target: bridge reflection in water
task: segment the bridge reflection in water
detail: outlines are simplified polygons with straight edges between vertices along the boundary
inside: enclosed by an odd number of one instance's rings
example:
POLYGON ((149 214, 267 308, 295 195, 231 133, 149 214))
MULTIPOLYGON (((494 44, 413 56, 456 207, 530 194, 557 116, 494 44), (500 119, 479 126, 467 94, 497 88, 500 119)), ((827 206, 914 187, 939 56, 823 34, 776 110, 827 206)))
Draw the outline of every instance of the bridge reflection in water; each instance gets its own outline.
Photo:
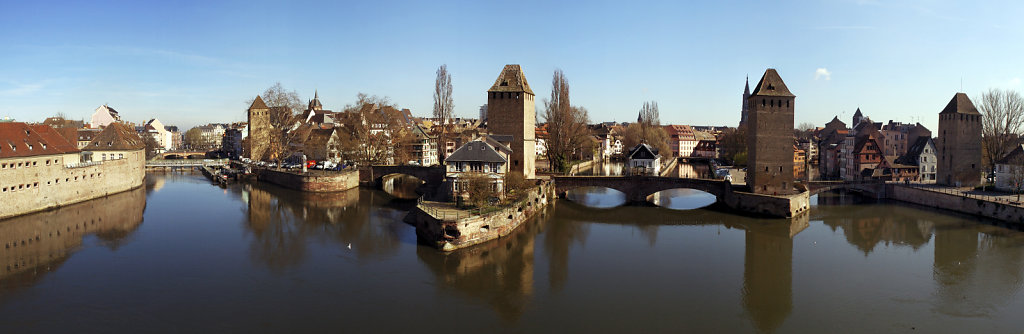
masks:
MULTIPOLYGON (((0 299, 0 320, 6 332, 74 332, 84 323, 101 328, 147 328, 164 325, 172 318, 180 330, 217 328, 223 331, 313 331, 342 327, 347 332, 402 332, 451 330, 453 321, 464 328, 494 328, 498 331, 543 332, 557 327, 579 332, 816 332, 824 325, 854 332, 920 331, 925 332, 970 332, 982 327, 1008 333, 1024 325, 1018 314, 1024 298, 1024 233, 976 223, 974 219, 885 203, 850 203, 855 197, 824 193, 815 197, 817 206, 801 220, 756 219, 708 210, 680 211, 634 205, 598 210, 558 200, 540 217, 498 241, 446 254, 416 243, 414 229, 400 220, 411 204, 372 190, 310 195, 269 186, 233 184, 224 189, 209 186, 199 175, 149 174, 168 181, 150 195, 145 226, 135 219, 146 203, 134 198, 140 205, 104 205, 103 222, 129 217, 107 237, 95 238, 118 251, 97 253, 75 244, 55 248, 86 250, 48 264, 60 273, 41 279, 0 279, 0 291, 19 290, 0 299), (100 276, 92 265, 107 264, 100 276), (47 305, 43 311, 24 305, 47 305)), ((8 235, 22 235, 0 229, 0 246, 8 235)))
MULTIPOLYGON (((718 200, 715 195, 695 189, 677 188, 657 192, 647 196, 647 203, 674 210, 689 210, 703 208, 713 204, 718 200)), ((611 188, 596 186, 569 189, 565 195, 568 200, 591 208, 606 209, 621 206, 627 203, 626 194, 620 191, 611 188)))

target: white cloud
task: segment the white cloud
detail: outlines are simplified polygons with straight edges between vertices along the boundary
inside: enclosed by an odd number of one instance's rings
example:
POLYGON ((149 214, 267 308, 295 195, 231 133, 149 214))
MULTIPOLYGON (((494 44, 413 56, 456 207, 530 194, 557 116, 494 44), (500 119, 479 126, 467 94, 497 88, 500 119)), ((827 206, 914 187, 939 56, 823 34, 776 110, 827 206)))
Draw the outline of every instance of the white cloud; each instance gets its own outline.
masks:
POLYGON ((1010 86, 1020 86, 1021 82, 1022 82, 1021 78, 1017 77, 1012 79, 1009 82, 1010 86))
POLYGON ((817 80, 821 78, 823 78, 826 80, 830 80, 831 76, 831 72, 829 71, 825 68, 817 68, 815 72, 815 80, 817 80))

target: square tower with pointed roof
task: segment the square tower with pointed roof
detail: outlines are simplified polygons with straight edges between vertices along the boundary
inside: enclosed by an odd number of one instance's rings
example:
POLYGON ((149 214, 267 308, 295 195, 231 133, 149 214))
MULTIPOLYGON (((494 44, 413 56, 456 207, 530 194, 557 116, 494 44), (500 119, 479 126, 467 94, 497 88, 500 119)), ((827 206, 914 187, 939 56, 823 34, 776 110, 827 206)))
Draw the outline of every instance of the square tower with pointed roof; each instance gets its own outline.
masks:
POLYGON ((513 151, 507 166, 509 171, 522 173, 527 179, 535 178, 535 127, 536 117, 534 95, 519 64, 506 65, 493 85, 488 91, 488 101, 487 108, 489 133, 493 135, 511 135, 512 139, 510 147, 513 151))
POLYGON ((939 155, 939 159, 936 171, 938 184, 969 187, 974 187, 981 183, 981 168, 982 156, 981 137, 982 125, 981 114, 965 93, 957 93, 939 115, 939 135, 935 144, 939 155))
POLYGON ((270 143, 270 138, 271 126, 270 121, 269 108, 258 94, 247 111, 248 119, 248 134, 247 142, 244 148, 245 150, 244 155, 254 160, 260 160, 265 159, 270 143))
POLYGON ((754 193, 773 195, 785 195, 795 193, 793 185, 794 154, 793 141, 795 96, 788 89, 775 69, 768 68, 748 98, 749 111, 747 120, 748 136, 748 155, 747 184, 754 193))

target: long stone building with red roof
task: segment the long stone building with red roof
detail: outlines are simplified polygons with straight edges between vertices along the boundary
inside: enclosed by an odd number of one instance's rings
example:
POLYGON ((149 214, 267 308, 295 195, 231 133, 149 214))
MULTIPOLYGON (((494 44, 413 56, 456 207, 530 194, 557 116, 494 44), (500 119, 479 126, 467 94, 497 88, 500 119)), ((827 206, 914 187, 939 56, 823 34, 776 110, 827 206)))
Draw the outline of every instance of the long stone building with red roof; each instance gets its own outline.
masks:
POLYGON ((120 123, 112 123, 99 133, 83 148, 79 150, 76 138, 69 139, 49 126, 12 122, 0 124, 0 219, 53 208, 125 191, 139 187, 143 184, 145 158, 143 142, 133 130, 120 123))

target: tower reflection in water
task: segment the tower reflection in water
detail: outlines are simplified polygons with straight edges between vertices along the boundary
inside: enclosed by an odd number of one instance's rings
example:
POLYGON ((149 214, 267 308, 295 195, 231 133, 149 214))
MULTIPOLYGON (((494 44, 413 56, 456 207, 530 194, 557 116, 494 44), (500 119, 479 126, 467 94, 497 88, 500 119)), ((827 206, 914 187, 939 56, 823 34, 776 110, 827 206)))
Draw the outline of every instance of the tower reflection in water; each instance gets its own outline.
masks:
POLYGON ((146 188, 140 187, 132 190, 42 212, 12 218, 0 221, 0 270, 0 296, 17 289, 31 287, 49 273, 55 271, 77 251, 82 247, 83 238, 90 235, 96 236, 100 244, 115 250, 141 225, 146 204, 146 188))

